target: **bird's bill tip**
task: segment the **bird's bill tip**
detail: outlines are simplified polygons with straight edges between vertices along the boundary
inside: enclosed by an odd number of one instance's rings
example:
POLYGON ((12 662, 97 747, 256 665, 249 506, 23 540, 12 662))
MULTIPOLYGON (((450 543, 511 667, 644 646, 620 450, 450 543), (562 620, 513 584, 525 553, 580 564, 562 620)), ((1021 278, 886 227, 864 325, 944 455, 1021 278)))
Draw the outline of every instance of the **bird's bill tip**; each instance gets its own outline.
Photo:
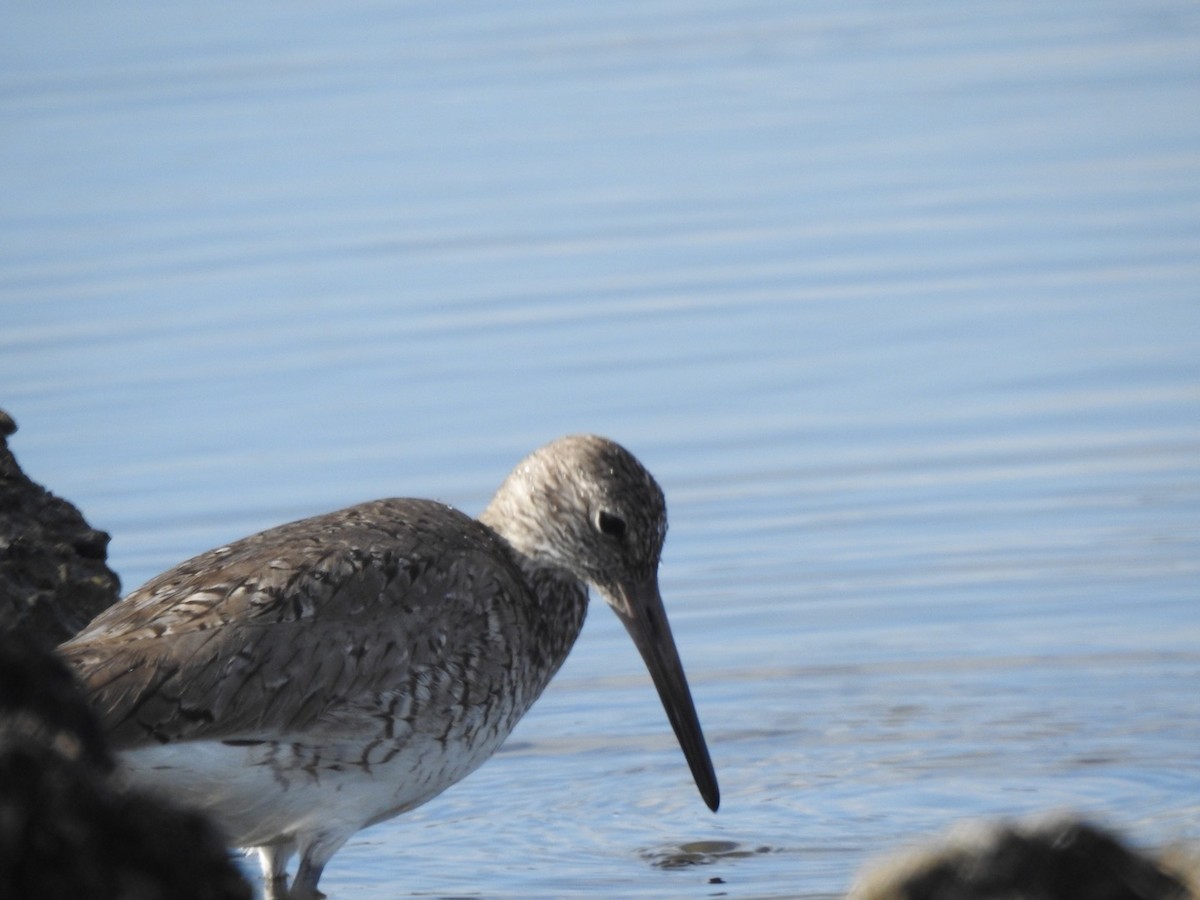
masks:
POLYGON ((702 798, 712 811, 717 811, 720 800, 718 783, 688 684, 669 625, 655 578, 621 591, 618 601, 609 603, 628 631, 647 667, 702 798))

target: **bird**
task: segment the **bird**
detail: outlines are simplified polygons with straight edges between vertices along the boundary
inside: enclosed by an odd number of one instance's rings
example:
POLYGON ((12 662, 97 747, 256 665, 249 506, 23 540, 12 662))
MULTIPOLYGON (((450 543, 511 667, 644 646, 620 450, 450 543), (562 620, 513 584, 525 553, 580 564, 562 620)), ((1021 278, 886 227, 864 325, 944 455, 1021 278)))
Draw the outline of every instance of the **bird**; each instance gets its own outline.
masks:
POLYGON ((101 614, 59 649, 78 674, 130 784, 161 791, 212 816, 233 845, 257 851, 267 900, 312 900, 323 896, 317 885, 326 864, 351 836, 363 828, 413 810, 471 773, 494 753, 561 667, 583 626, 590 588, 614 611, 630 635, 649 672, 702 799, 714 813, 720 804, 717 778, 659 590, 658 567, 668 524, 663 490, 631 452, 608 438, 580 433, 553 440, 519 461, 477 519, 433 499, 386 498, 278 526, 193 557, 149 581, 101 614), (298 857, 294 878, 287 875, 291 858, 298 857))

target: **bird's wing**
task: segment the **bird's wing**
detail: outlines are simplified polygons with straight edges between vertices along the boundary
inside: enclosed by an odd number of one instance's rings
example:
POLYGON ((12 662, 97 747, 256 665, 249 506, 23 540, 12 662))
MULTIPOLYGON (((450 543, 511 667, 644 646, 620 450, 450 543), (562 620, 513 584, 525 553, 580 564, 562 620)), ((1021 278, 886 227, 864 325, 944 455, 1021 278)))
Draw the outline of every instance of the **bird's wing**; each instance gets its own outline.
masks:
POLYGON ((435 673, 483 662, 483 670, 470 672, 472 690, 487 690, 517 650, 511 645, 513 616, 500 608, 522 607, 528 589, 504 542, 475 520, 432 501, 386 500, 281 526, 196 557, 155 578, 95 619, 85 630, 59 649, 84 680, 85 689, 118 748, 193 739, 252 739, 335 726, 348 710, 369 711, 394 704, 435 673))

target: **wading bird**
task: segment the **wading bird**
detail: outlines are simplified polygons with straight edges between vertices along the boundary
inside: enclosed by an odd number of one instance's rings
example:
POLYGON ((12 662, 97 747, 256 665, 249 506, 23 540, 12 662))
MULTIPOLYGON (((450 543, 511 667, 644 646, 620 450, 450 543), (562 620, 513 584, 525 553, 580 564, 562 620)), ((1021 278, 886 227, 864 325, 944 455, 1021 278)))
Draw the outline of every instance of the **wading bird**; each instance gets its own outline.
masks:
POLYGON ((657 570, 667 524, 664 494, 647 470, 624 448, 602 437, 562 437, 529 455, 510 473, 477 521, 437 501, 384 499, 269 529, 183 562, 127 596, 60 648, 82 679, 132 784, 155 788, 211 814, 234 845, 258 848, 268 899, 322 897, 316 886, 327 861, 357 830, 416 808, 473 771, 494 753, 560 667, 582 628, 590 585, 619 616, 643 657, 701 794, 714 812, 720 802, 716 777, 659 594, 657 570), (286 864, 298 851, 299 865, 289 890, 286 864))

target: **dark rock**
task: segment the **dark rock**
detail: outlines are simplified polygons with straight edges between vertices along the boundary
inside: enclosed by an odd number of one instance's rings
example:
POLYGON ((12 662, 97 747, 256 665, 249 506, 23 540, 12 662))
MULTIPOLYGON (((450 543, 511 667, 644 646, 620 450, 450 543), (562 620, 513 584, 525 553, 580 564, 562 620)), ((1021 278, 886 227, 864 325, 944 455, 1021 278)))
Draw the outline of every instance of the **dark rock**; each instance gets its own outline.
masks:
POLYGON ((8 414, 0 409, 0 631, 19 631, 40 636, 47 644, 57 644, 78 632, 96 615, 119 598, 119 579, 105 563, 109 534, 90 527, 76 508, 27 478, 8 446, 7 438, 16 431, 16 424, 8 414))
POLYGON ((850 900, 1184 900, 1193 896, 1187 886, 1155 859, 1126 846, 1117 834, 1077 818, 1061 818, 1028 824, 1003 823, 958 830, 938 846, 923 849, 874 867, 851 889, 850 900))
POLYGON ((74 673, 61 657, 35 637, 0 631, 0 740, 11 746, 26 744, 37 745, 70 762, 76 762, 103 776, 115 768, 114 759, 107 745, 98 719, 86 702, 74 673))
POLYGON ((227 852, 221 836, 204 816, 143 792, 121 790, 108 774, 113 762, 99 735, 99 724, 75 692, 73 674, 53 652, 24 637, 0 633, 0 897, 79 900, 251 900, 253 890, 227 852))

